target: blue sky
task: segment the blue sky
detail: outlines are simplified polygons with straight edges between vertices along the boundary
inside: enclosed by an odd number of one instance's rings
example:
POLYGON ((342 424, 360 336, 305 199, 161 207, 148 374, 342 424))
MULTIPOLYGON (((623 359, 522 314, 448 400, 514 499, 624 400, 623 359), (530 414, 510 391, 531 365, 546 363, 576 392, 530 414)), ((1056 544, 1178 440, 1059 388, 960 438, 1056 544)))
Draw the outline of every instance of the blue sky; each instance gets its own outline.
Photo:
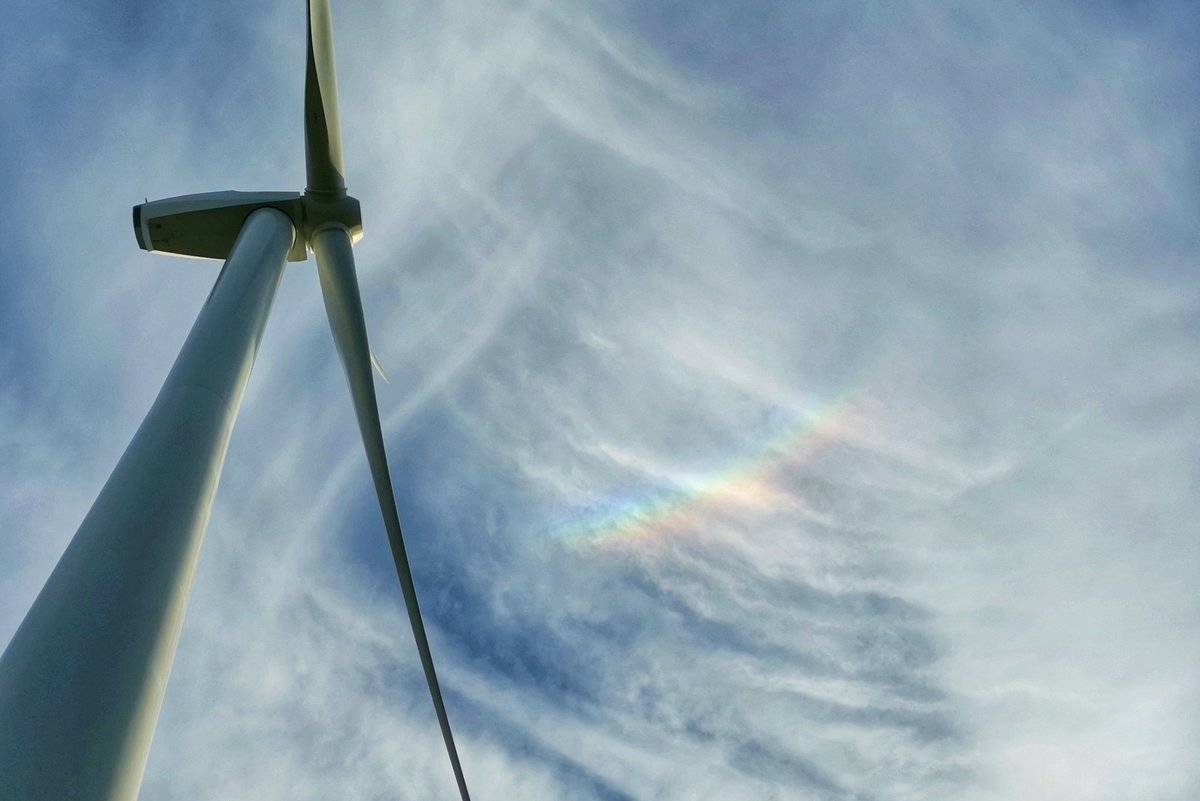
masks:
MULTIPOLYGON (((1184 801, 1198 795, 1200 509, 1200 331, 1197 11, 1187 3, 1095 3, 479 2, 334 4, 348 185, 364 205, 365 237, 356 250, 373 347, 392 380, 379 393, 402 519, 465 769, 475 797, 579 800, 1024 799, 1184 801)), ((128 210, 141 199, 224 189, 302 189, 303 9, 296 3, 89 3, 58 12, 15 0, 0 36, 2 228, 8 259, 0 280, 0 637, 7 641, 152 401, 219 267, 138 252, 128 210)), ((454 790, 400 600, 311 262, 288 266, 230 449, 142 794, 159 799, 454 798, 454 790)))

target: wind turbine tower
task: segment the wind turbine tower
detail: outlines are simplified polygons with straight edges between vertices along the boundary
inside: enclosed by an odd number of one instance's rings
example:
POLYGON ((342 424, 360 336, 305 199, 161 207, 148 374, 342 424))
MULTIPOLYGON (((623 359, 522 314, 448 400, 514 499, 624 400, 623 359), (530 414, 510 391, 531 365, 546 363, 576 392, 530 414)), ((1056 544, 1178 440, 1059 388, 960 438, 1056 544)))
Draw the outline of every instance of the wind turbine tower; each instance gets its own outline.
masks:
POLYGON ((352 251, 362 232, 360 203, 346 192, 340 131, 329 0, 308 0, 305 130, 307 185, 305 192, 215 192, 143 203, 132 210, 137 243, 147 251, 221 259, 225 263, 158 397, 0 659, 0 801, 131 801, 137 797, 228 442, 285 262, 306 260, 309 249, 314 253, 328 319, 348 384, 414 637, 462 801, 470 801, 434 666, 402 537, 373 384, 372 363, 352 251))

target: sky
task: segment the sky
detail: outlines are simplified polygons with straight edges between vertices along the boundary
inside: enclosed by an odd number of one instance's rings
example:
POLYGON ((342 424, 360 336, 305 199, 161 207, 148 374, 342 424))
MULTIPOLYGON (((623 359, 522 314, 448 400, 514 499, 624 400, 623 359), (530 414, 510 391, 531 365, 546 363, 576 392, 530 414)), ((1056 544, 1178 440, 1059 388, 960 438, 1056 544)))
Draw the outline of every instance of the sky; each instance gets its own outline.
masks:
MULTIPOLYGON (((347 184, 363 204, 365 239, 355 248, 372 346, 392 382, 378 388, 400 511, 438 667, 473 798, 608 801, 1190 800, 1200 796, 1200 472, 1200 59, 1200 9, 1187 2, 743 2, 652 0, 334 3, 347 184)), ((7 642, 154 399, 220 265, 139 252, 129 208, 143 200, 201 191, 303 189, 304 12, 299 2, 80 2, 69 8, 9 0, 0 39, 0 227, 7 254, 0 275, 0 642, 7 642)), ((454 799, 455 789, 416 656, 311 261, 288 265, 235 429, 143 786, 142 799, 454 799)))

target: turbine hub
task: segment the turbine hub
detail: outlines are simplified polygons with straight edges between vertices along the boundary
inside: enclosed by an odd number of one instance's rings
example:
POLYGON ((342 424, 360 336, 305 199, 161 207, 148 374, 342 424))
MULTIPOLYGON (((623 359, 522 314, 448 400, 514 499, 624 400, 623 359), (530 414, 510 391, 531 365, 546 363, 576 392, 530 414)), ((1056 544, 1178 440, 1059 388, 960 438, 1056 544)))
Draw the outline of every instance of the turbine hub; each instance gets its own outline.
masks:
POLYGON ((313 235, 323 228, 333 225, 343 227, 349 232, 352 242, 357 243, 362 237, 363 233, 361 207, 358 200, 344 192, 315 191, 310 189, 305 191, 302 203, 303 219, 297 229, 310 248, 313 235))

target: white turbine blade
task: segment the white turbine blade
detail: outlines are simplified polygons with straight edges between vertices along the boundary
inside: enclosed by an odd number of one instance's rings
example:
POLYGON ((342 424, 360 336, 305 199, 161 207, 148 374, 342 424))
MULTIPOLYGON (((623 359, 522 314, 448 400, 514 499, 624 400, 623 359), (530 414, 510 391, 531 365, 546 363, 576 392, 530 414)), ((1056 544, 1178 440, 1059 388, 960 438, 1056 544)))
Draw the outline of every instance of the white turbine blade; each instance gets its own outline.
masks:
POLYGON ((348 230, 339 226, 328 226, 319 230, 311 237, 310 244, 316 256, 323 296, 334 339, 348 382, 397 572, 423 668, 462 800, 470 800, 433 662, 419 606, 413 579, 403 540, 384 444, 371 371, 371 358, 348 230))
POLYGON ((308 189, 313 192, 344 194, 345 186, 334 55, 332 21, 329 0, 308 0, 308 36, 305 96, 305 140, 308 189))
POLYGON ((372 348, 369 353, 372 366, 376 370, 380 377, 385 383, 390 385, 390 381, 372 348))

